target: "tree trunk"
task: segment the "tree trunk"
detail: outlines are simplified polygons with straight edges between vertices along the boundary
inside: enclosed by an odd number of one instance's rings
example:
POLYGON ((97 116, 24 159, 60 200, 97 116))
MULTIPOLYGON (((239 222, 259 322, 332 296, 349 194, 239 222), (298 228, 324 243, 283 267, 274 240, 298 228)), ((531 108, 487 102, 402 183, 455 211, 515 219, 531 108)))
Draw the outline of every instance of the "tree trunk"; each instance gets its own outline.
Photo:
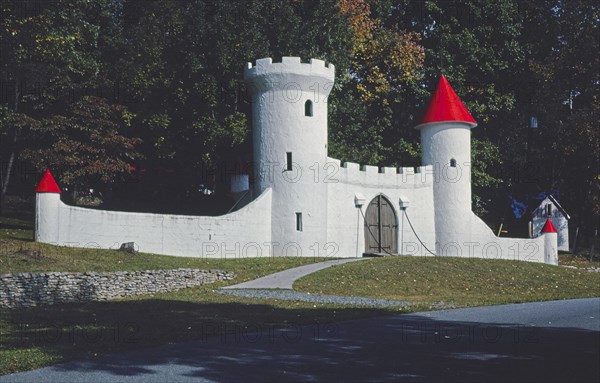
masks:
MULTIPOLYGON (((3 206, 5 197, 7 192, 10 179, 15 158, 17 138, 17 132, 16 128, 12 127, 12 137, 10 137, 9 149, 10 153, 6 168, 5 175, 2 179, 2 182, 0 192, 0 216, 3 211, 2 206, 3 206)), ((15 95, 13 108, 13 112, 17 114, 19 105, 20 95, 20 82, 18 76, 15 79, 15 95)))
POLYGON ((10 155, 7 163, 5 175, 2 180, 2 187, 0 193, 0 213, 1 215, 3 210, 2 208, 4 201, 8 188, 10 178, 14 162, 17 137, 16 131, 14 131, 12 136, 11 143, 10 155))
POLYGON ((598 229, 595 229, 592 243, 590 253, 590 262, 592 262, 594 257, 595 250, 595 246, 597 239, 598 233, 598 229))

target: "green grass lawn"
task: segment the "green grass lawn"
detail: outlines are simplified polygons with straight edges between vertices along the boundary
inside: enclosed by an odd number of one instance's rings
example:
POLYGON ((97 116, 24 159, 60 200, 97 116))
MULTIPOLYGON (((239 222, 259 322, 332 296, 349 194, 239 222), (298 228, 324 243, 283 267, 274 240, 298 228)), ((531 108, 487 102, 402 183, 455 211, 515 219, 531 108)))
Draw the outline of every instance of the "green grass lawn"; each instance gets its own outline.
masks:
POLYGON ((118 301, 69 304, 13 310, 0 310, 0 375, 18 371, 33 369, 71 359, 96 356, 101 354, 201 338, 226 332, 242 332, 258 328, 263 329, 293 325, 331 322, 336 320, 384 314, 383 310, 316 305, 306 303, 253 300, 215 293, 214 290, 222 286, 241 282, 293 267, 326 260, 322 258, 295 258, 291 257, 232 259, 196 259, 144 254, 131 255, 116 251, 98 251, 61 248, 10 239, 12 248, 39 249, 43 255, 35 259, 29 259, 18 250, 19 254, 5 252, 4 263, 0 273, 56 270, 79 271, 155 269, 185 267, 228 270, 236 273, 236 280, 223 282, 167 293, 126 298, 118 301))
POLYGON ((287 301, 249 299, 213 292, 219 287, 268 274, 283 269, 311 262, 319 259, 279 258, 247 259, 207 263, 211 267, 233 271, 240 276, 234 281, 221 282, 173 292, 129 298, 117 301, 70 304, 14 310, 0 310, 0 375, 18 371, 33 369, 67 360, 95 356, 107 353, 204 338, 232 332, 242 334, 258 330, 266 336, 273 328, 306 324, 322 324, 340 320, 388 314, 394 311, 372 308, 350 307, 287 301))
POLYGON ((445 302, 457 307, 538 301, 600 296, 600 273, 541 264, 516 261, 475 259, 446 257, 385 257, 341 265, 306 276, 294 284, 294 289, 317 294, 325 294, 349 296, 363 296, 388 299, 406 300, 427 305, 439 302, 445 302))
POLYGON ((574 266, 579 268, 594 267, 600 267, 600 255, 596 252, 595 256, 593 257, 593 261, 590 261, 589 254, 581 255, 574 255, 570 253, 563 252, 559 252, 559 264, 567 266, 574 266))
POLYGON ((299 290, 317 293, 363 296, 414 301, 418 304, 406 309, 395 308, 383 309, 287 301, 251 299, 219 294, 213 291, 222 286, 246 281, 281 270, 323 260, 316 258, 206 259, 172 257, 147 254, 132 255, 116 251, 58 247, 32 242, 32 224, 26 215, 0 218, 0 274, 12 272, 59 271, 105 271, 172 268, 185 267, 234 271, 238 277, 234 280, 167 293, 127 298, 119 301, 70 304, 14 310, 0 310, 0 375, 44 366, 67 360, 95 356, 102 354, 214 336, 224 333, 256 331, 267 334, 272 328, 308 324, 322 324, 347 319, 429 309, 433 303, 444 302, 460 306, 599 296, 600 274, 531 263, 455 258, 403 257, 378 258, 333 267, 304 278, 295 285, 299 290))
POLYGON ((238 283, 286 269, 325 260, 325 258, 299 258, 289 257, 234 259, 202 259, 143 254, 134 255, 112 250, 83 249, 54 246, 32 242, 32 223, 21 218, 0 217, 0 274, 16 272, 67 271, 76 272, 179 268, 219 269, 236 272, 236 280, 195 287, 175 292, 133 297, 117 301, 70 304, 14 310, 0 310, 0 375, 37 368, 67 360, 138 348, 203 338, 233 332, 242 333, 259 329, 267 333, 275 327, 332 322, 338 320, 385 314, 391 311, 377 309, 271 300, 250 299, 215 293, 214 290, 225 285, 238 283))

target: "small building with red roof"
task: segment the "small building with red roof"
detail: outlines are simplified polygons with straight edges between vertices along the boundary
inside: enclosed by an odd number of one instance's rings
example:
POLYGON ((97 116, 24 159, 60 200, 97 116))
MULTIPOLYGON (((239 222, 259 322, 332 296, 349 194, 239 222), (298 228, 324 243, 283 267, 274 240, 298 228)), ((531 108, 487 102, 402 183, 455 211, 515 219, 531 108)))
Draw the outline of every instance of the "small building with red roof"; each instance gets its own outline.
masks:
POLYGON ((563 251, 569 251, 569 238, 568 225, 570 217, 569 215, 554 196, 549 193, 545 198, 531 214, 531 219, 530 223, 531 229, 531 236, 534 238, 541 236, 547 228, 549 219, 554 229, 558 234, 558 250, 563 251))

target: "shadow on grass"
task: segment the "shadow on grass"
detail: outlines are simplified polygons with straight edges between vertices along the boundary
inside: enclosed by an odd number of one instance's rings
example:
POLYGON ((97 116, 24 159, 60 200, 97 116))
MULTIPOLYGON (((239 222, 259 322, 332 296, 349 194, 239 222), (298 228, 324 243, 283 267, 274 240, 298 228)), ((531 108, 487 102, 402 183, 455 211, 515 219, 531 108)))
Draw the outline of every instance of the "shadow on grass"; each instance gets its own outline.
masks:
POLYGON ((26 224, 14 224, 4 223, 0 223, 0 229, 15 230, 24 230, 28 231, 33 230, 33 226, 26 224))
POLYGON ((34 219, 35 205, 30 208, 26 209, 5 209, 0 217, 4 220, 11 221, 18 221, 26 225, 33 225, 34 219))
POLYGON ((87 378, 98 382, 114 380, 121 376, 138 377, 139 381, 153 381, 160 377, 188 381, 208 380, 213 381, 454 381, 598 381, 600 332, 584 328, 525 326, 521 324, 441 320, 418 314, 374 316, 389 313, 384 310, 347 308, 335 309, 338 318, 369 316, 365 319, 331 323, 334 310, 314 308, 278 308, 264 304, 221 303, 203 304, 173 301, 148 300, 144 301, 83 305, 64 305, 42 310, 29 310, 12 313, 10 320, 37 325, 39 329, 20 330, 11 335, 4 347, 13 348, 41 347, 50 349, 67 359, 97 352, 113 352, 157 344, 184 342, 180 344, 85 359, 56 366, 51 371, 27 373, 22 378, 41 382, 66 378, 61 373, 85 372, 87 378), (67 327, 80 322, 85 330, 71 339, 68 330, 56 331, 67 327))
POLYGON ((0 217, 0 238, 25 241, 29 242, 33 241, 33 223, 27 222, 23 222, 19 220, 14 221, 12 220, 0 217), (22 231, 18 235, 13 235, 17 233, 8 233, 12 230, 22 231))
MULTIPOLYGON (((148 299, 127 301, 93 302, 82 304, 69 304, 14 310, 0 310, 0 353, 4 352, 10 355, 19 355, 21 351, 38 348, 44 350, 49 361, 43 362, 38 366, 27 361, 0 362, 0 374, 38 367, 53 361, 65 360, 171 343, 221 336, 228 333, 241 334, 258 328, 265 331, 272 331, 276 328, 311 324, 328 323, 336 320, 390 314, 387 310, 364 308, 315 308, 306 302, 299 308, 278 307, 265 304, 249 304, 234 302, 235 298, 223 298, 219 295, 216 299, 227 299, 233 302, 200 303, 172 300, 148 299)), ((296 304, 292 301, 289 306, 296 304)))

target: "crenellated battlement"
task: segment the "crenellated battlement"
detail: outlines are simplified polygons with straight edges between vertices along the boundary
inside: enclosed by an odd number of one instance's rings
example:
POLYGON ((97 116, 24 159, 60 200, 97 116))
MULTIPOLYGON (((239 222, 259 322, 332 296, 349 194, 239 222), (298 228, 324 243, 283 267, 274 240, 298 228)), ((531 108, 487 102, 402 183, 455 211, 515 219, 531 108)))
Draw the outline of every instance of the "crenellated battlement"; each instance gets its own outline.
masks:
POLYGON ((432 185, 434 177, 432 166, 420 166, 416 168, 410 167, 380 167, 369 165, 361 165, 356 163, 348 162, 341 163, 339 159, 328 158, 328 164, 334 164, 336 170, 335 175, 330 178, 334 181, 349 184, 358 184, 368 186, 387 188, 404 188, 427 187, 432 185))
POLYGON ((249 61, 244 71, 244 80, 257 83, 265 83, 264 79, 268 79, 269 87, 284 87, 291 82, 297 82, 304 88, 315 91, 314 81, 321 83, 318 87, 319 91, 329 93, 333 84, 335 77, 335 66, 330 63, 326 65, 324 60, 312 59, 307 63, 302 63, 300 57, 283 57, 281 63, 273 63, 271 58, 258 59, 254 66, 249 61), (305 81, 307 77, 310 81, 305 81))

